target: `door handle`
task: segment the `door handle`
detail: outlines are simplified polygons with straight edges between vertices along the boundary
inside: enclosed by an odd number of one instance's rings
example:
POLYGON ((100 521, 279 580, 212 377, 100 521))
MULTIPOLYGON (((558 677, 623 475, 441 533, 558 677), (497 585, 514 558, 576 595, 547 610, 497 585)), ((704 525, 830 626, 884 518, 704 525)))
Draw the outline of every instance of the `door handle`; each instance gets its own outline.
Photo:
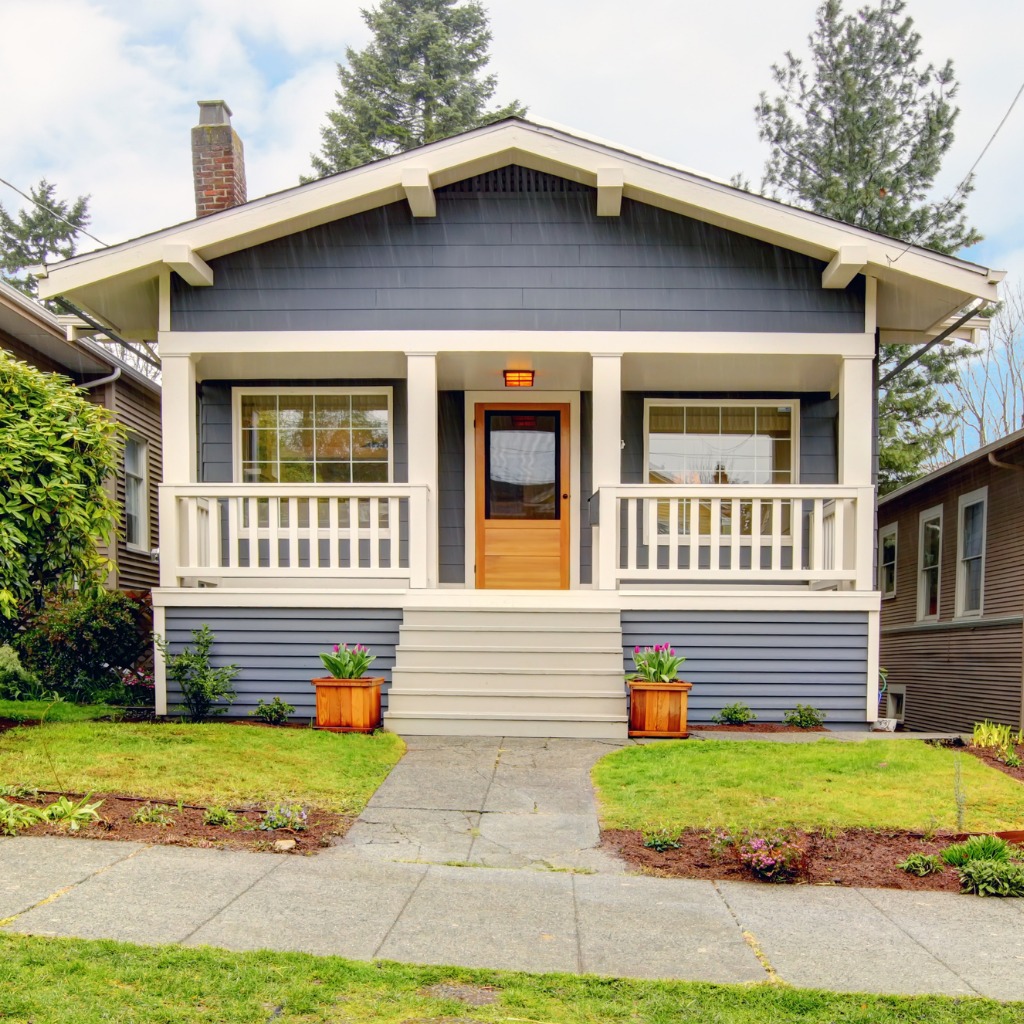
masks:
POLYGON ((563 492, 562 497, 563 501, 568 499, 570 495, 568 493, 564 493, 563 492))

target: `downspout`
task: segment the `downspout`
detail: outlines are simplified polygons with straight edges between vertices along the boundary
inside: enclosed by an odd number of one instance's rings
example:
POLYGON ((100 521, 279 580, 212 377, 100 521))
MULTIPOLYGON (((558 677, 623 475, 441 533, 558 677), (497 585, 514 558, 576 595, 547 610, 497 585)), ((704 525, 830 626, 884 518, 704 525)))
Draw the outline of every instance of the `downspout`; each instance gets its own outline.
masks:
POLYGON ((100 386, 115 382, 121 377, 122 369, 118 367, 114 369, 113 373, 105 377, 92 381, 78 385, 81 388, 88 391, 100 386))
POLYGON ((1024 472, 1024 465, 1014 464, 1003 462, 996 458, 994 453, 989 453, 987 457, 990 464, 995 467, 1019 472, 1024 472))

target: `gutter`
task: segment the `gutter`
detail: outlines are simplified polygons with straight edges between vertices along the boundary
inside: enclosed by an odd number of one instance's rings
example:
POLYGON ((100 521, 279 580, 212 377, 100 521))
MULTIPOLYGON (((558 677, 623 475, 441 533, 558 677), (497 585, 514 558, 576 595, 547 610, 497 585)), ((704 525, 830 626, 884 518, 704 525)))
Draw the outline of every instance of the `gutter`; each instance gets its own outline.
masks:
POLYGON ((1024 465, 1013 464, 1004 462, 996 458, 994 453, 989 453, 987 457, 989 463, 993 466, 998 468, 1010 470, 1018 472, 1024 472, 1024 465))
POLYGON ((105 377, 89 382, 78 385, 81 388, 88 391, 100 386, 117 381, 121 376, 122 371, 120 367, 114 369, 113 373, 105 377))

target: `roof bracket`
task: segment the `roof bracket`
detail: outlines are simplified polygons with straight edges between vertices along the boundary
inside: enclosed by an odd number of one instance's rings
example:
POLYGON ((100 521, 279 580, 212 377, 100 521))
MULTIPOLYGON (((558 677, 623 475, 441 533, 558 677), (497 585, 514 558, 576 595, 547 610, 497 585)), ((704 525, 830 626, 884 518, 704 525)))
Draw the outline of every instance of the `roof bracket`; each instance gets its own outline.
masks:
POLYGON ((622 168, 614 167, 610 168, 598 168, 597 173, 597 216, 615 217, 620 216, 624 182, 624 173, 622 168))
POLYGON ((834 257, 822 273, 822 287, 826 289, 844 289, 853 279, 868 264, 868 250, 866 245, 841 245, 834 257))
POLYGON ((411 212, 414 217, 436 217, 436 200, 430 178, 429 171, 423 167, 406 168, 402 171, 401 182, 411 212))
POLYGON ((179 275, 187 283, 193 286, 201 287, 212 286, 214 282, 213 269, 195 253, 193 249, 187 244, 168 244, 163 247, 162 261, 179 275))

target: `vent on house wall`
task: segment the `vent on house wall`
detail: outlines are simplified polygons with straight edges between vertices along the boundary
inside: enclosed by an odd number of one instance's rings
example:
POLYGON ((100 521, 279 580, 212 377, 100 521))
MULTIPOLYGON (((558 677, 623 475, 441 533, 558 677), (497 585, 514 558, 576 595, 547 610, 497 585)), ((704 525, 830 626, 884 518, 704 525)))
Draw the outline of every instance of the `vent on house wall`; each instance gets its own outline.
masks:
POLYGON ((592 191, 588 186, 546 173, 514 165, 499 169, 459 181, 437 189, 437 194, 507 194, 511 193, 552 194, 578 193, 592 191))

